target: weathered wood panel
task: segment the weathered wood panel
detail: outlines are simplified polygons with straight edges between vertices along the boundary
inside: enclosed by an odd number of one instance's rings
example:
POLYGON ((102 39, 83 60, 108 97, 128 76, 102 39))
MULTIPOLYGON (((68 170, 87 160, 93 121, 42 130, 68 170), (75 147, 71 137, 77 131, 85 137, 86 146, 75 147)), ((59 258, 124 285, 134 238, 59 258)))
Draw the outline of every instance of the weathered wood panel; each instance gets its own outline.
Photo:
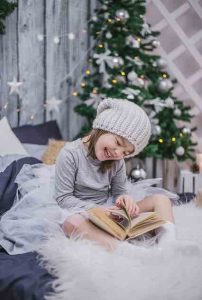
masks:
POLYGON ((68 107, 67 103, 68 97, 68 87, 67 82, 63 80, 66 75, 69 71, 68 60, 69 53, 68 46, 69 42, 68 37, 68 1, 48 0, 50 1, 46 1, 46 101, 54 97, 63 101, 61 105, 58 106, 58 113, 57 110, 51 112, 47 111, 47 120, 52 119, 52 118, 57 119, 64 138, 66 139, 68 134, 68 125, 69 121, 67 117, 68 115, 68 107), (58 38, 58 43, 53 42, 55 38, 58 38))
POLYGON ((0 70, 1 74, 0 87, 0 101, 1 108, 7 101, 10 103, 6 112, 12 126, 30 123, 36 124, 51 119, 57 119, 65 139, 72 139, 79 131, 84 119, 73 111, 74 106, 79 103, 79 99, 71 96, 74 89, 79 89, 82 75, 87 64, 88 53, 87 49, 90 47, 91 39, 88 34, 88 21, 93 11, 97 4, 97 0, 63 0, 59 1, 55 0, 18 0, 18 7, 12 15, 7 18, 6 29, 6 35, 0 37, 0 70), (63 101, 59 107, 59 111, 55 110, 51 114, 48 110, 44 112, 44 103, 54 97, 63 101), (9 95, 9 90, 8 81, 12 81, 15 77, 24 84, 20 87, 20 95, 9 95), (74 33, 76 38, 72 40, 68 38, 68 33, 74 33), (72 77, 72 86, 67 79, 69 73, 72 77), (59 43, 54 42, 55 37, 59 38, 59 43), (17 107, 21 106, 21 111, 17 113, 17 107), (39 34, 42 38, 41 42, 38 38, 39 34))
POLYGON ((44 2, 36 0, 19 0, 18 9, 19 10, 18 17, 18 48, 19 58, 18 62, 19 68, 19 77, 20 81, 23 81, 22 92, 21 96, 22 100, 22 106, 25 110, 20 113, 20 124, 25 124, 31 121, 36 124, 37 123, 43 122, 43 112, 44 90, 44 43, 42 43, 37 39, 37 35, 44 32, 44 2))
POLYGON ((69 108, 69 138, 72 139, 77 135, 82 125, 85 121, 83 118, 74 112, 74 107, 81 101, 76 97, 71 95, 73 91, 79 91, 82 77, 85 73, 85 69, 87 69, 88 65, 89 49, 91 46, 91 40, 89 37, 88 28, 90 19, 93 11, 96 6, 97 0, 83 0, 82 2, 78 0, 70 0, 69 3, 69 9, 70 19, 69 28, 70 32, 75 32, 78 38, 70 42, 69 47, 69 69, 72 76, 72 85, 70 89, 69 108))
POLYGON ((7 82, 13 80, 13 77, 18 77, 18 60, 17 53, 18 55, 17 42, 18 44, 17 35, 17 16, 18 12, 17 9, 6 19, 6 35, 0 35, 0 108, 2 111, 1 118, 3 115, 7 115, 11 125, 16 127, 18 124, 18 115, 16 111, 17 107, 18 98, 17 94, 8 95, 10 90, 7 82), (2 108, 8 103, 7 109, 5 110, 2 108))

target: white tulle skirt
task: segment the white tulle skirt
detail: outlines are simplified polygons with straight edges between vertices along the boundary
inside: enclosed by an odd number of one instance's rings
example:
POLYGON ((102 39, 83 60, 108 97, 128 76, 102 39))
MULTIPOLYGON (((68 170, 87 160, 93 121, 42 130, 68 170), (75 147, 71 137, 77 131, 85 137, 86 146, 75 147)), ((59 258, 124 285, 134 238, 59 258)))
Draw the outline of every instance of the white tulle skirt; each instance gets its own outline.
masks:
MULTIPOLYGON (((62 225, 66 219, 70 218, 74 214, 82 212, 82 209, 76 207, 70 210, 60 208, 54 197, 55 175, 55 166, 49 166, 42 164, 37 164, 35 165, 24 165, 17 177, 16 180, 18 187, 14 203, 10 210, 1 217, 0 224, 0 245, 10 254, 18 254, 36 250, 44 240, 46 240, 52 233, 62 232, 62 225)), ((164 194, 171 198, 176 198, 178 196, 163 189, 150 186, 160 182, 160 179, 147 179, 133 184, 128 181, 128 193, 137 200, 142 200, 145 196, 157 193, 164 194)), ((106 200, 106 206, 112 205, 112 197, 106 200)))

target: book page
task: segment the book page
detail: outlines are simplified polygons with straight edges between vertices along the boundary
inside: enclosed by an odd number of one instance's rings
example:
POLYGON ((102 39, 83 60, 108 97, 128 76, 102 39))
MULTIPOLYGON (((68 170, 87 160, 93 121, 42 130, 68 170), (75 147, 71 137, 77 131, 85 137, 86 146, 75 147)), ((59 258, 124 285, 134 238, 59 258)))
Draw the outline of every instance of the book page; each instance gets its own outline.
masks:
POLYGON ((124 240, 126 237, 126 232, 105 213, 101 208, 97 207, 88 210, 89 218, 89 220, 100 228, 112 235, 120 240, 124 240))
POLYGON ((144 212, 146 213, 142 213, 137 217, 131 220, 131 227, 129 231, 128 232, 128 236, 131 237, 135 237, 142 234, 157 228, 166 222, 165 220, 160 219, 156 213, 157 212, 144 212))
POLYGON ((109 213, 110 211, 110 216, 109 216, 111 219, 125 230, 131 227, 131 220, 125 209, 107 209, 109 213))

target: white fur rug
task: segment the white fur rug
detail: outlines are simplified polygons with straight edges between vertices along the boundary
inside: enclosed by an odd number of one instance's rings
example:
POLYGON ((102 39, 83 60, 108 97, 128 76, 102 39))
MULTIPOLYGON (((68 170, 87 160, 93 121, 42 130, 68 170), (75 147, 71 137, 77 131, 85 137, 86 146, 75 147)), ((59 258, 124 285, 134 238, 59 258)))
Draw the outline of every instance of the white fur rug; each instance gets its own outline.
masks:
POLYGON ((57 276, 58 279, 54 281, 54 294, 47 296, 48 300, 65 300, 69 299, 74 300, 86 299, 91 300, 121 300, 126 299, 145 300, 149 300, 153 299, 158 300, 197 300, 202 299, 202 209, 197 209, 193 203, 174 207, 174 211, 177 228, 178 239, 193 241, 200 247, 186 250, 180 247, 173 247, 169 249, 160 249, 155 246, 145 247, 142 242, 132 245, 125 243, 114 252, 110 253, 98 246, 88 241, 80 241, 68 240, 62 235, 52 236, 43 246, 39 251, 43 257, 42 262, 51 273, 57 276))

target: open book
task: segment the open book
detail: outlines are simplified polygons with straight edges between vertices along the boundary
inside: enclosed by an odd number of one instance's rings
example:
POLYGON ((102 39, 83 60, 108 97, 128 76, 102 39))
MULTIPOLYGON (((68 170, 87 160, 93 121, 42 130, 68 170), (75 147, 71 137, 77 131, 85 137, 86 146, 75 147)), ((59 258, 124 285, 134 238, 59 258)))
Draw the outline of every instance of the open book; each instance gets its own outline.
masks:
POLYGON ((106 213, 101 207, 96 207, 88 210, 89 216, 90 221, 100 228, 107 232, 113 236, 120 240, 130 239, 134 238, 159 227, 166 222, 166 221, 159 218, 156 212, 147 212, 139 214, 137 217, 131 218, 128 214, 125 208, 119 209, 107 209, 106 213))

